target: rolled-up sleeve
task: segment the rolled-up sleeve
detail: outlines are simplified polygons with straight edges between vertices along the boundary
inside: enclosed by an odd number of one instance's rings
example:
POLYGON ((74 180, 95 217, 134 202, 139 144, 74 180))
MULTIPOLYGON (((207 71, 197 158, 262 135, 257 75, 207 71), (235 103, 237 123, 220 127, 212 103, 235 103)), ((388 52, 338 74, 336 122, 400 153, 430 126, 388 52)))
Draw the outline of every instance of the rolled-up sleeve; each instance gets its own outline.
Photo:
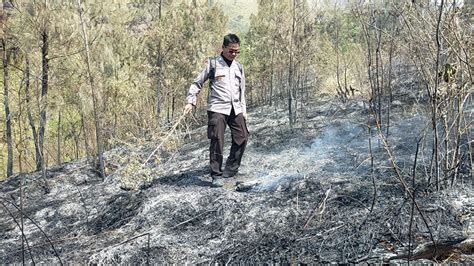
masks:
POLYGON ((197 96, 202 88, 204 82, 208 79, 210 67, 209 60, 207 60, 205 65, 196 78, 195 78, 190 87, 187 96, 187 103, 191 104, 196 105, 197 100, 197 96))

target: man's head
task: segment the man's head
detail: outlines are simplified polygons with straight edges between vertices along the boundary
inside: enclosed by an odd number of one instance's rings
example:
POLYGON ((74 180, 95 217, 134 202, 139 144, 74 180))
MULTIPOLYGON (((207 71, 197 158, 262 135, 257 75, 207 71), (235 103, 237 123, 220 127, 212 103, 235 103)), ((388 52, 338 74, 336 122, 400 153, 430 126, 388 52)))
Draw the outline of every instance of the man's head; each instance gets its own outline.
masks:
POLYGON ((229 34, 225 36, 224 37, 223 43, 222 47, 223 55, 227 60, 234 60, 236 56, 240 53, 240 40, 237 35, 233 34, 229 34))

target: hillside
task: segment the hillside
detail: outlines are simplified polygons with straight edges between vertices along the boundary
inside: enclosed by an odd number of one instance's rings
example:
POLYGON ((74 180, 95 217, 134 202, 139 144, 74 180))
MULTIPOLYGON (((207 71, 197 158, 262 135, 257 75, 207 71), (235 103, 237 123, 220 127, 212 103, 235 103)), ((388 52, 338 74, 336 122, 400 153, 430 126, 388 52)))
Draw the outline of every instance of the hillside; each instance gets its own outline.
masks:
MULTIPOLYGON (((285 109, 266 106, 251 110, 249 122, 251 136, 239 178, 228 180, 223 188, 212 187, 207 172, 208 141, 205 137, 206 127, 200 127, 181 136, 185 143, 180 149, 160 152, 161 161, 145 165, 137 164, 136 157, 141 163, 159 143, 136 147, 125 145, 106 154, 109 175, 102 181, 87 160, 66 163, 47 170, 50 193, 45 194, 39 173, 16 175, 0 184, 3 206, 0 210, 0 264, 22 263, 21 223, 19 211, 14 207, 20 204, 20 179, 23 179, 24 233, 28 241, 24 246, 26 262, 51 264, 59 262, 92 264, 193 263, 283 263, 376 262, 403 257, 409 245, 421 247, 431 243, 431 236, 439 243, 449 241, 454 246, 473 238, 474 230, 474 194, 470 181, 465 174, 459 182, 467 184, 461 189, 432 192, 417 189, 416 200, 424 216, 415 211, 411 232, 416 242, 409 244, 411 201, 395 175, 381 139, 373 128, 371 139, 376 167, 372 173, 368 150, 369 137, 366 125, 367 111, 362 99, 353 99, 345 104, 324 95, 307 102, 296 126, 292 129, 288 126, 285 109), (240 191, 234 190, 237 182, 249 185, 240 191)), ((412 168, 416 146, 416 136, 428 121, 419 114, 419 109, 412 105, 415 95, 410 95, 401 102, 398 97, 394 103, 393 118, 389 140, 398 165, 408 172, 412 168)), ((424 258, 446 262, 474 262, 472 249, 458 249, 432 256, 434 252, 416 253, 414 258, 421 262, 427 262, 424 258)), ((426 167, 429 154, 420 154, 417 167, 426 167)), ((426 182, 422 176, 416 178, 416 185, 422 187, 426 182)))
POLYGON ((258 10, 258 5, 257 0, 219 0, 215 2, 222 5, 224 13, 228 16, 229 20, 227 25, 228 31, 236 33, 244 33, 248 30, 250 21, 249 20, 251 14, 257 14, 258 10))
MULTIPOLYGON (((215 2, 222 5, 224 13, 228 16, 229 19, 227 27, 228 31, 239 34, 247 32, 249 28, 250 22, 249 18, 252 14, 257 15, 258 11, 258 0, 216 0, 215 2)), ((320 0, 307 0, 309 6, 313 7, 316 5, 321 5, 320 0)))

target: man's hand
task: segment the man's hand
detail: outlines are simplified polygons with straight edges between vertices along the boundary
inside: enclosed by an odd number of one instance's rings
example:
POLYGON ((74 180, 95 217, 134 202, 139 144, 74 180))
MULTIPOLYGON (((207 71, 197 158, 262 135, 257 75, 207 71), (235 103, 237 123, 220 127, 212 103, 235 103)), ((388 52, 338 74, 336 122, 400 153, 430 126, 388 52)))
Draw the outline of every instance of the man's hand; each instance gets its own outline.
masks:
POLYGON ((248 117, 248 114, 247 113, 243 113, 243 117, 244 117, 246 121, 248 117))
POLYGON ((184 114, 186 114, 186 115, 190 113, 192 111, 193 107, 193 105, 189 103, 184 107, 184 114))

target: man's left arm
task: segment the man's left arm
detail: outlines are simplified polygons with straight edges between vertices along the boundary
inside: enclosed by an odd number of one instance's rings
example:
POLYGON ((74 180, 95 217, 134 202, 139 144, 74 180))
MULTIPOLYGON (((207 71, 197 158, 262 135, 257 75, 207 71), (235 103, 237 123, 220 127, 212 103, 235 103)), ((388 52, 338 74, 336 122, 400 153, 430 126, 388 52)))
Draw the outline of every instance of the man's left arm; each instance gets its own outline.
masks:
POLYGON ((242 112, 245 118, 247 117, 246 101, 245 92, 245 75, 244 70, 242 65, 241 71, 242 69, 242 77, 240 86, 241 96, 241 100, 240 98, 242 108, 242 112))

